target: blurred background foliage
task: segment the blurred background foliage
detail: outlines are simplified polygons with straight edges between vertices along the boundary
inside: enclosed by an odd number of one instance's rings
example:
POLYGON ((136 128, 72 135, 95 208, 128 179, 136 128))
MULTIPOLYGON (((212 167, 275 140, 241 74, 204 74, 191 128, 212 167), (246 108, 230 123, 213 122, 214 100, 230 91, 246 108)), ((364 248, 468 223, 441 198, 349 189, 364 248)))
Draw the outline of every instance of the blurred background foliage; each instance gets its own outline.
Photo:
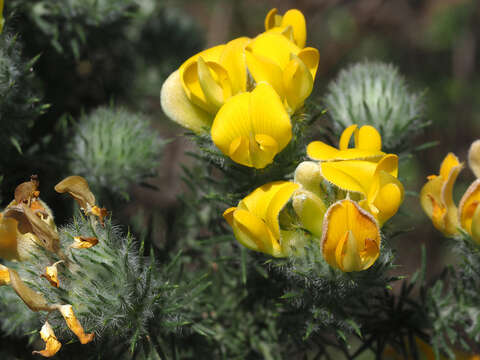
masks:
MULTIPOLYGON (((260 304, 250 296, 264 286, 268 278, 269 291, 276 292, 275 271, 267 274, 257 264, 257 255, 240 250, 226 230, 220 215, 226 206, 210 196, 215 188, 215 170, 205 168, 197 158, 198 150, 181 129, 163 116, 158 99, 160 87, 165 78, 187 58, 198 51, 241 35, 254 36, 263 30, 263 18, 270 8, 277 7, 281 13, 290 8, 300 8, 307 20, 307 43, 320 50, 320 63, 311 102, 322 108, 328 86, 344 67, 363 60, 381 61, 395 65, 410 89, 425 96, 425 118, 433 123, 414 141, 419 145, 436 141, 438 145, 414 152, 402 160, 400 174, 408 195, 395 223, 408 231, 391 241, 400 266, 392 271, 394 275, 411 275, 421 264, 421 246, 425 243, 427 251, 427 279, 437 278, 445 263, 455 263, 455 257, 421 211, 417 196, 426 176, 437 172, 442 159, 450 150, 464 160, 470 143, 480 136, 480 2, 475 0, 244 0, 163 1, 147 0, 87 0, 83 1, 5 0, 6 25, 0 39, 0 144, 2 151, 0 165, 2 206, 11 200, 15 186, 35 174, 39 174, 41 196, 55 211, 57 224, 63 224, 72 214, 71 206, 53 193, 53 185, 88 159, 102 153, 102 132, 109 132, 114 140, 125 134, 125 128, 116 129, 113 123, 91 126, 118 115, 139 120, 147 134, 152 129, 160 136, 155 145, 158 156, 148 151, 130 151, 132 165, 145 155, 145 168, 131 168, 130 175, 121 179, 83 169, 95 188, 119 193, 123 196, 100 196, 103 205, 113 210, 116 219, 154 249, 158 260, 167 262, 176 251, 183 249, 184 274, 206 272, 213 277, 198 322, 179 340, 172 339, 171 348, 183 357, 214 354, 220 358, 277 358, 281 351, 275 345, 281 337, 300 347, 302 334, 288 334, 289 310, 284 308, 283 324, 276 322, 278 301, 260 304), (82 142, 97 142, 99 151, 85 155, 79 147, 82 142), (195 185, 190 178, 192 172, 206 181, 195 185), (124 108, 116 113, 114 107, 124 108)), ((0 351, 24 358, 26 341, 1 334, 0 351)), ((457 201, 473 178, 466 170, 460 177, 455 190, 457 201)), ((309 137, 319 137, 330 125, 328 111, 309 137)), ((126 137, 130 147, 135 148, 135 137, 126 137)))

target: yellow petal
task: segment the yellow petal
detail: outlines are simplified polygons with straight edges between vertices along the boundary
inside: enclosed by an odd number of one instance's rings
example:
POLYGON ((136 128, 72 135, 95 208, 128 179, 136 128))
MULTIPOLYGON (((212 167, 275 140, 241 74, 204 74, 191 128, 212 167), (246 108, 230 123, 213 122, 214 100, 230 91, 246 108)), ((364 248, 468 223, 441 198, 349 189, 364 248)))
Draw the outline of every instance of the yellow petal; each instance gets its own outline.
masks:
POLYGON ((33 351, 32 354, 39 354, 45 357, 51 357, 55 355, 60 349, 62 345, 57 339, 53 330, 47 320, 42 327, 40 334, 42 339, 45 343, 45 349, 40 351, 33 351))
POLYGON ((358 204, 348 199, 344 199, 330 206, 325 216, 323 224, 322 247, 322 251, 326 261, 332 266, 340 269, 345 272, 365 270, 371 266, 379 256, 380 241, 381 239, 378 225, 372 215, 360 208, 358 204))
POLYGON ((211 127, 213 116, 204 110, 190 102, 184 91, 180 78, 180 74, 178 70, 169 76, 162 86, 160 94, 160 98, 162 109, 169 118, 182 126, 197 133, 201 133, 207 131, 211 127))
POLYGON ((283 27, 288 26, 292 26, 295 42, 299 48, 303 48, 305 45, 307 36, 306 29, 306 23, 304 15, 300 11, 296 9, 289 9, 283 16, 281 26, 283 27))
POLYGON ((301 186, 292 182, 284 182, 279 188, 269 203, 266 212, 265 220, 268 226, 276 238, 280 238, 280 234, 279 217, 280 212, 285 206, 292 196, 295 191, 301 186))
POLYGON ((198 76, 198 80, 207 102, 212 104, 217 109, 221 107, 226 99, 231 96, 231 86, 227 71, 217 63, 213 62, 205 63, 202 57, 199 57, 197 61, 198 76))
POLYGON ((378 131, 372 126, 368 125, 364 125, 358 129, 355 133, 355 147, 359 149, 366 150, 377 151, 381 151, 382 144, 381 143, 381 137, 378 131))
POLYGON ((272 60, 266 57, 257 54, 253 54, 247 49, 245 55, 248 68, 249 72, 255 81, 256 83, 265 82, 269 83, 275 90, 280 97, 284 99, 285 93, 282 70, 279 65, 272 60))
POLYGON ((190 102, 203 110, 209 114, 213 115, 217 112, 220 105, 210 102, 203 90, 202 85, 200 81, 200 74, 203 74, 202 69, 202 64, 201 57, 199 57, 196 62, 189 64, 185 69, 183 73, 183 77, 181 79, 182 86, 186 96, 190 102))
POLYGON ((457 228, 459 224, 457 208, 453 200, 453 187, 459 172, 463 169, 463 164, 459 163, 457 157, 450 152, 443 161, 440 170, 440 175, 429 177, 429 181, 424 185, 420 193, 420 199, 422 207, 426 213, 431 219, 435 227, 447 236, 453 236, 458 233, 457 228))
POLYGON ((476 179, 469 187, 464 194, 459 204, 458 210, 459 214, 460 226, 468 233, 472 236, 472 223, 474 214, 477 208, 480 203, 480 179, 476 179))
POLYGON ((379 159, 385 155, 385 153, 378 151, 365 150, 353 148, 343 150, 339 150, 320 141, 312 141, 307 147, 307 154, 311 159, 321 161, 328 161, 351 160, 370 160, 374 161, 379 159))
POLYGON ((293 111, 292 112, 301 107, 306 99, 311 94, 313 87, 313 78, 308 68, 300 58, 292 53, 291 56, 291 60, 283 71, 283 79, 286 99, 289 106, 293 111))
POLYGON ((188 66, 193 63, 197 62, 198 58, 201 57, 207 62, 213 61, 218 62, 223 51, 224 51, 225 45, 221 44, 223 45, 218 45, 208 49, 204 50, 199 53, 194 55, 185 61, 179 68, 179 72, 180 78, 183 78, 183 73, 188 66))
POLYGON ((58 309, 61 313, 70 329, 78 338, 81 344, 86 344, 90 342, 94 339, 94 333, 85 334, 84 330, 82 326, 74 314, 72 305, 58 305, 58 309))
POLYGON ((480 140, 475 140, 471 145, 469 150, 468 159, 469 165, 472 171, 477 178, 480 178, 480 140))
POLYGON ((440 172, 439 174, 446 182, 449 177, 452 169, 460 165, 460 163, 458 159, 453 153, 449 153, 444 159, 441 164, 440 168, 440 172))
POLYGON ((282 256, 281 248, 278 239, 275 238, 270 230, 263 220, 256 216, 252 213, 242 209, 237 209, 233 215, 234 222, 233 229, 236 239, 244 246, 252 250, 266 253, 276 257, 282 256))
POLYGON ((231 84, 232 91, 232 95, 246 91, 247 79, 247 68, 245 54, 245 48, 252 39, 245 37, 240 37, 227 43, 220 57, 220 64, 225 68, 228 73, 231 84))
POLYGON ((290 54, 292 53, 296 55, 300 52, 300 48, 291 42, 283 35, 274 33, 263 33, 259 35, 248 45, 247 50, 250 50, 254 55, 269 59, 282 69, 286 67, 290 60, 290 54))
POLYGON ((0 286, 7 285, 11 284, 10 283, 10 279, 9 270, 6 266, 0 264, 0 286))
POLYGON ((323 218, 327 208, 325 204, 320 197, 307 190, 301 189, 295 192, 292 201, 292 205, 304 228, 320 239, 322 235, 323 218))
POLYGON ((72 248, 79 249, 83 249, 90 248, 98 244, 98 239, 95 237, 91 237, 75 236, 74 238, 74 242, 72 243, 70 247, 72 248))
POLYGON ((480 244, 480 207, 478 206, 477 206, 472 218, 471 233, 472 238, 478 243, 476 244, 480 244))
POLYGON ((306 66, 308 68, 313 80, 315 80, 316 73, 318 68, 320 56, 318 50, 314 48, 309 47, 301 50, 298 54, 298 56, 306 66))
POLYGON ((265 29, 265 31, 267 31, 273 28, 273 27, 280 26, 281 22, 281 17, 277 16, 278 11, 276 8, 272 8, 267 14, 264 21, 265 29))
POLYGON ((329 182, 343 190, 361 193, 367 195, 372 184, 373 178, 377 164, 375 162, 360 160, 344 160, 346 161, 328 162, 321 162, 319 165, 322 176, 329 182))
POLYGON ((233 226, 233 215, 235 211, 238 208, 234 207, 231 207, 224 211, 223 216, 227 222, 230 226, 233 226))
POLYGON ((272 162, 275 155, 286 147, 292 136, 290 119, 282 104, 280 99, 271 86, 265 83, 261 83, 250 93, 241 93, 230 98, 216 115, 211 131, 212 140, 221 151, 240 164, 251 167, 262 168, 272 162))
POLYGON ((63 262, 63 260, 57 262, 50 266, 47 266, 44 274, 42 274, 50 283, 53 286, 59 288, 58 271, 57 266, 58 264, 63 262))

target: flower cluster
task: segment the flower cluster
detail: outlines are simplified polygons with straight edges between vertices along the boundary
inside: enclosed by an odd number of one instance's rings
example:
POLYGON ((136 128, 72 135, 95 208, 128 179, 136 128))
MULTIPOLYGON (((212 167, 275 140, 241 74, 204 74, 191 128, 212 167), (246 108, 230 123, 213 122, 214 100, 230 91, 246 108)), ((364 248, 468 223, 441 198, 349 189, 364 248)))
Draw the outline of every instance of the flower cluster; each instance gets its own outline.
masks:
POLYGON ((198 133, 209 131, 213 142, 227 156, 239 164, 260 169, 271 163, 276 155, 283 150, 292 138, 292 126, 290 116, 300 109, 311 92, 319 60, 318 50, 306 46, 306 25, 304 16, 300 11, 293 9, 288 11, 282 16, 277 14, 277 9, 272 9, 267 15, 265 21, 265 31, 254 38, 241 37, 203 51, 186 60, 163 84, 160 96, 163 110, 169 118, 183 126, 198 133))
MULTIPOLYGON (((44 273, 39 276, 46 278, 51 287, 59 288, 59 264, 67 272, 75 273, 79 270, 62 248, 58 231, 54 221, 52 212, 46 204, 40 199, 38 188, 39 184, 38 177, 33 175, 30 180, 19 185, 15 190, 14 199, 0 215, 0 257, 6 260, 12 260, 21 262, 38 261, 38 247, 43 248, 49 255, 49 259, 61 259, 51 264, 36 264, 44 267, 44 273)), ((35 312, 44 311, 51 313, 59 310, 68 327, 78 338, 83 345, 93 341, 94 333, 86 334, 80 322, 75 315, 72 304, 51 303, 45 295, 48 291, 37 292, 14 268, 0 265, 0 286, 10 286, 29 309, 35 312)), ((80 205, 85 214, 89 216, 94 227, 98 218, 103 224, 103 218, 106 214, 106 210, 95 205, 95 197, 90 191, 87 183, 83 178, 76 176, 71 176, 60 182, 55 188, 58 193, 68 192, 80 205)), ((46 357, 50 357, 56 354, 61 348, 61 344, 58 340, 50 323, 46 320, 40 332, 42 338, 46 344, 44 350, 34 352, 46 357)), ((87 249, 99 242, 96 238, 80 237, 74 239, 71 249, 87 249)))
POLYGON ((475 242, 480 244, 480 197, 480 139, 471 144, 468 157, 469 165, 477 179, 470 185, 464 194, 457 208, 453 199, 453 188, 456 180, 460 172, 464 166, 454 154, 450 153, 446 156, 441 165, 439 175, 430 175, 427 182, 423 187, 420 194, 420 200, 423 209, 432 221, 433 225, 446 236, 453 237, 460 235, 460 228, 470 235, 475 242))
POLYGON ((398 170, 398 156, 381 152, 381 138, 376 129, 368 125, 360 128, 353 124, 342 133, 338 149, 319 141, 311 142, 307 148, 307 154, 313 160, 300 163, 295 172, 294 182, 279 181, 266 184, 258 188, 239 202, 238 206, 227 209, 223 216, 232 227, 237 240, 246 247, 278 257, 301 255, 308 241, 320 241, 325 261, 333 267, 345 272, 360 271, 369 268, 379 256, 381 239, 380 228, 386 221, 396 213, 403 200, 403 186, 397 178, 398 170), (350 148, 349 144, 352 136, 354 137, 354 147, 350 148))

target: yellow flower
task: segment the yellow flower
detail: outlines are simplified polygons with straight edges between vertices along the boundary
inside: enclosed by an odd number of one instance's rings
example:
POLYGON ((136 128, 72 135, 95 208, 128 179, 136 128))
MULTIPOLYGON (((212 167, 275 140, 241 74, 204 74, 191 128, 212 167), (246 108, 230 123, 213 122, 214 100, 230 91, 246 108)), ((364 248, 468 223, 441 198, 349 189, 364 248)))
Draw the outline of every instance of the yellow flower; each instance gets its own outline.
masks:
POLYGON ((358 129, 357 125, 352 125, 342 133, 338 149, 319 141, 311 142, 307 148, 307 153, 312 159, 319 160, 320 173, 323 178, 340 189, 361 194, 363 198, 358 204, 372 214, 381 226, 396 213, 403 200, 404 190, 403 186, 397 178, 398 174, 398 156, 393 154, 386 154, 381 151, 381 137, 375 128, 367 125, 358 129), (355 145, 352 149, 347 147, 353 134, 355 145))
POLYGON ((178 70, 171 74, 162 87, 160 96, 162 107, 167 116, 179 124, 196 132, 201 132, 209 128, 214 117, 218 110, 230 97, 247 89, 247 72, 244 49, 251 39, 242 37, 233 40, 224 45, 219 45, 203 51, 193 56, 183 63, 178 70))
POLYGON ((480 178, 480 140, 475 140, 471 145, 469 150, 468 159, 469 166, 472 171, 477 178, 480 178))
POLYGON ((291 38, 294 43, 300 48, 304 48, 306 41, 307 34, 306 33, 306 22, 302 13, 296 9, 289 9, 283 16, 277 14, 278 10, 274 8, 267 13, 265 20, 265 31, 270 32, 284 34, 291 38))
POLYGON ((476 179, 469 187, 463 196, 460 202, 459 207, 459 221, 462 228, 471 236, 473 240, 480 244, 480 207, 478 206, 480 203, 480 179, 476 179))
POLYGON ((453 153, 449 153, 442 162, 439 175, 432 175, 428 177, 428 181, 421 190, 420 195, 420 200, 422 208, 432 221, 435 227, 447 236, 453 236, 459 233, 457 229, 459 224, 457 212, 457 208, 454 203, 452 194, 454 184, 459 173, 462 169, 463 165, 453 153))
POLYGON ((297 184, 285 181, 278 181, 263 185, 255 190, 239 202, 238 206, 227 209, 223 215, 232 228, 237 241, 246 247, 252 250, 266 253, 275 257, 283 257, 288 256, 291 251, 290 246, 291 246, 290 239, 292 234, 287 230, 280 229, 279 216, 281 211, 291 198, 293 194, 299 187, 297 184))
POLYGON ((251 92, 245 92, 232 97, 222 107, 215 117, 211 130, 211 137, 216 146, 226 155, 239 164, 259 169, 263 168, 272 162, 275 155, 285 148, 292 136, 292 132, 290 119, 282 104, 280 99, 271 86, 266 83, 261 83, 251 92))
POLYGON ((310 47, 302 49, 282 34, 271 32, 261 33, 247 45, 245 54, 249 72, 257 83, 262 81, 266 81, 272 86, 282 99, 287 110, 291 113, 301 107, 306 99, 312 91, 315 77, 319 61, 319 55, 318 50, 310 47))
POLYGON ((381 236, 380 238, 379 226, 371 214, 364 210, 355 202, 349 199, 345 199, 331 205, 327 211, 323 223, 322 251, 325 259, 331 266, 339 269, 345 272, 360 271, 367 269, 375 262, 379 255, 381 236))

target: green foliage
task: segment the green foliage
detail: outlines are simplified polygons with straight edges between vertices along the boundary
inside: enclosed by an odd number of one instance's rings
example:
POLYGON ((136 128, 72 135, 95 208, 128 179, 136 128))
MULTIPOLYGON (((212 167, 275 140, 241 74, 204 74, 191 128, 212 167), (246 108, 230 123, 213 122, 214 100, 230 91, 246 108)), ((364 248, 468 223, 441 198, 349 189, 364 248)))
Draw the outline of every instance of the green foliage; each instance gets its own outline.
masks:
POLYGON ((106 107, 102 107, 81 118, 75 129, 75 135, 68 150, 72 157, 70 168, 73 173, 85 177, 96 193, 119 194, 128 199, 128 186, 140 182, 143 178, 154 175, 159 162, 160 152, 165 142, 161 140, 156 132, 151 129, 148 119, 140 114, 135 114, 121 108, 114 109, 106 107))
POLYGON ((341 71, 337 78, 329 84, 325 102, 330 116, 334 122, 338 135, 345 128, 353 124, 374 126, 381 133, 384 152, 395 152, 405 150, 415 134, 428 124, 423 118, 424 106, 424 98, 423 94, 412 91, 398 71, 393 65, 376 62, 365 62, 353 65, 341 71))
MULTIPOLYGON (((151 257, 143 257, 143 245, 135 242, 131 235, 123 236, 119 227, 111 224, 110 220, 106 221, 105 227, 93 223, 83 216, 75 217, 72 223, 60 229, 61 246, 66 256, 65 262, 58 265, 59 273, 59 288, 52 287, 47 280, 39 275, 45 272, 45 267, 60 258, 39 247, 29 261, 7 265, 18 270, 21 277, 34 289, 45 295, 49 303, 72 304, 76 315, 85 330, 96 332, 96 346, 86 349, 82 348, 82 352, 95 356, 118 352, 128 359, 139 347, 145 352, 151 341, 162 342, 161 338, 182 331, 183 327, 191 322, 195 300, 208 283, 200 276, 189 283, 175 281, 181 269, 178 256, 168 263, 161 265, 156 262, 151 251, 151 257), (93 236, 98 238, 99 244, 89 249, 70 249, 74 236, 93 236), (104 346, 110 344, 111 348, 104 346)), ((0 292, 0 313, 5 321, 0 322, 4 332, 23 335, 40 329, 46 314, 32 313, 9 288, 2 288, 0 292)), ((72 338, 72 333, 66 326, 62 316, 55 312, 48 315, 48 320, 61 340, 72 338)), ((162 346, 159 342, 150 350, 163 353, 162 346)))
POLYGON ((32 67, 38 58, 35 58, 26 62, 22 56, 22 49, 17 35, 13 35, 6 32, 0 36, 0 146, 3 152, 10 151, 14 149, 21 153, 21 145, 24 141, 33 122, 48 106, 41 104, 38 92, 35 87, 32 67))

